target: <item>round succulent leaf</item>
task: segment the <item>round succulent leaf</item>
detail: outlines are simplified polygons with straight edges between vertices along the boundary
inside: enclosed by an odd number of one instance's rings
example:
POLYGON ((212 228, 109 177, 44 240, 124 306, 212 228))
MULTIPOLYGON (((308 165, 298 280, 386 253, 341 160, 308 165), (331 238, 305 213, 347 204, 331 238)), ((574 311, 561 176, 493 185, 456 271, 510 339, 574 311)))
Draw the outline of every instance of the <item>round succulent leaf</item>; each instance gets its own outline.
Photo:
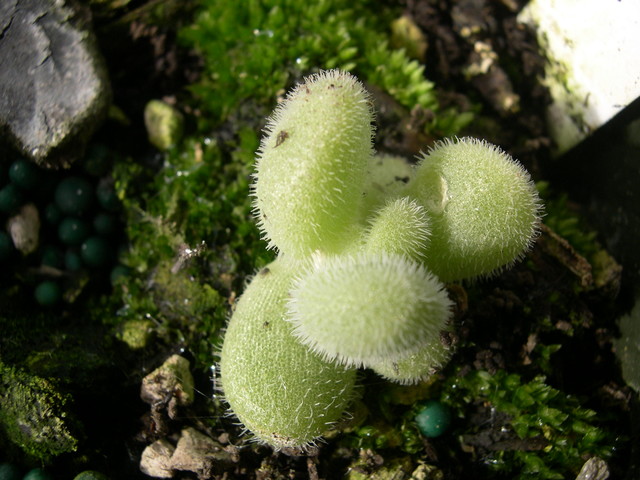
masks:
POLYGON ((351 366, 368 366, 386 359, 396 359, 418 350, 424 343, 437 338, 449 319, 451 303, 440 281, 417 262, 410 260, 406 256, 382 253, 370 254, 362 252, 354 255, 325 258, 316 257, 315 266, 297 280, 292 290, 288 308, 291 321, 295 328, 295 334, 301 342, 327 359, 351 366))
POLYGON ((309 77, 294 89, 278 107, 268 121, 258 154, 253 192, 255 199, 254 205, 260 227, 271 248, 278 248, 281 252, 301 257, 314 251, 339 252, 357 235, 353 227, 358 218, 367 166, 372 153, 372 125, 373 115, 368 93, 357 79, 348 73, 330 70, 309 77))
POLYGON ((444 281, 488 275, 520 259, 531 246, 538 232, 541 202, 528 172, 516 161, 496 146, 484 141, 468 137, 440 142, 423 157, 406 192, 419 201, 427 210, 432 218, 431 237, 426 253, 426 265, 444 281))
POLYGON ((238 302, 225 334, 220 360, 221 382, 225 397, 232 411, 248 431, 252 433, 257 441, 265 443, 277 449, 288 447, 305 447, 317 440, 335 422, 340 419, 351 400, 355 381, 355 371, 326 361, 301 344, 292 334, 292 325, 285 320, 288 293, 296 270, 281 258, 259 271, 248 286, 238 302))

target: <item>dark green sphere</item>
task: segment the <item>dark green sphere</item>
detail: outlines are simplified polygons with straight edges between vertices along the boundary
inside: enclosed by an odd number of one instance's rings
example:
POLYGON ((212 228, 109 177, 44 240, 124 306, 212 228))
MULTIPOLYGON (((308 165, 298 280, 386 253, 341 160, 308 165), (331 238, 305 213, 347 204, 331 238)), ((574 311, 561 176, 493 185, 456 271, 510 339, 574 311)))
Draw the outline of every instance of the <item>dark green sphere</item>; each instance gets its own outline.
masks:
POLYGON ((40 468, 36 468, 29 471, 23 478, 23 480, 53 480, 52 476, 44 470, 40 468))
POLYGON ((65 245, 79 245, 87 238, 90 232, 90 226, 83 220, 72 217, 65 217, 60 223, 58 227, 58 237, 65 245))
POLYGON ((82 269, 83 263, 80 253, 74 248, 69 248, 65 253, 64 259, 64 263, 66 270, 73 272, 82 269))
POLYGON ((416 417, 415 420, 421 433, 426 437, 431 438, 436 438, 445 432, 449 427, 451 419, 451 415, 448 407, 444 405, 440 402, 435 400, 427 401, 416 417))
POLYGON ((7 463, 2 463, 0 466, 0 480, 21 480, 22 476, 19 468, 14 465, 7 463))
POLYGON ((10 236, 4 231, 0 231, 0 262, 6 261, 10 258, 14 251, 14 247, 13 242, 10 236))
POLYGON ((44 218, 47 223, 53 225, 57 225, 61 221, 62 217, 62 213, 58 207, 55 203, 50 203, 45 207, 44 212, 44 218))
POLYGON ((73 480, 109 480, 109 478, 105 475, 99 472, 95 471, 88 471, 90 470, 79 473, 73 480))
POLYGON ((60 301, 62 294, 61 288, 56 282, 52 281, 44 281, 37 286, 34 293, 36 300, 40 305, 48 307, 56 304, 60 301))
POLYGON ((94 230, 100 235, 108 236, 115 233, 117 224, 116 220, 114 216, 106 213, 98 213, 94 218, 93 222, 94 230))
POLYGON ((12 163, 9 169, 9 177, 13 183, 26 190, 32 190, 39 186, 41 182, 41 173, 42 173, 38 167, 32 163, 24 159, 19 159, 12 163))
POLYGON ((0 190, 0 212, 11 213, 17 209, 22 204, 24 199, 23 194, 19 187, 13 183, 9 183, 0 190))
POLYGON ((57 205, 64 214, 75 215, 81 215, 87 212, 90 208, 94 199, 94 189, 90 182, 83 178, 79 177, 67 177, 60 182, 56 188, 55 193, 55 200, 57 205))
POLYGON ((94 236, 87 239, 80 247, 80 254, 85 264, 90 267, 101 267, 108 263, 112 256, 109 244, 105 238, 97 236, 94 236))

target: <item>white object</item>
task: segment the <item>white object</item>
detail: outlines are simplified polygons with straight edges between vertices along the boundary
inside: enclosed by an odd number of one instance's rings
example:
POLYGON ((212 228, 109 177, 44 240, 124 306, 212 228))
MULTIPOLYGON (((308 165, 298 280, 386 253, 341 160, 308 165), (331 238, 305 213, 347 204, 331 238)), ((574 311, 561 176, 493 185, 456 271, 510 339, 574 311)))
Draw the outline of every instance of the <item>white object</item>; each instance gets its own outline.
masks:
POLYGON ((640 0, 532 0, 520 15, 518 20, 536 28, 538 40, 548 60, 545 71, 545 82, 554 100, 548 111, 550 133, 556 144, 558 154, 569 149, 611 118, 640 95, 640 0))

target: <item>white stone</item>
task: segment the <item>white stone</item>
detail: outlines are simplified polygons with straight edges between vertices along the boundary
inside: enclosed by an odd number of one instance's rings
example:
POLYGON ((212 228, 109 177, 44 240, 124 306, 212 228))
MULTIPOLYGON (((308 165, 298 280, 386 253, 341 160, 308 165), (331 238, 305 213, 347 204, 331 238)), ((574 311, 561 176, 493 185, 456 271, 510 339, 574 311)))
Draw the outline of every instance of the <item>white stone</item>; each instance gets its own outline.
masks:
POLYGON ((141 456, 140 465, 140 470, 147 475, 158 478, 171 478, 174 474, 171 464, 171 457, 175 450, 174 446, 164 439, 160 439, 146 447, 141 456))
POLYGON ((32 203, 22 206, 16 215, 9 218, 6 226, 7 230, 11 236, 14 246, 25 255, 31 254, 37 249, 39 241, 40 221, 38 211, 32 203))
POLYGON ((548 60, 545 81, 553 98, 553 103, 548 110, 550 133, 557 145, 558 154, 569 149, 611 118, 640 95, 640 0, 532 0, 520 15, 519 20, 534 27, 540 44, 548 60))

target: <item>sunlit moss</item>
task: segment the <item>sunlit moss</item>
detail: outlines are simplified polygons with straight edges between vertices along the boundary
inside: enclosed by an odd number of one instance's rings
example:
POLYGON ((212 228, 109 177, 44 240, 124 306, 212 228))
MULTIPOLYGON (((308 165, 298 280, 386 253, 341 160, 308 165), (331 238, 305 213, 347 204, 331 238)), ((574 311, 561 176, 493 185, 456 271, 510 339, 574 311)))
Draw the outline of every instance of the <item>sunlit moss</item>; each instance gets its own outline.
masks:
POLYGON ((76 451, 78 440, 73 430, 67 409, 70 398, 60 393, 49 381, 16 369, 0 362, 0 431, 13 443, 21 447, 28 456, 41 460, 46 460, 60 454, 76 451))
MULTIPOLYGON (((417 105, 427 110, 438 111, 439 107, 433 84, 425 77, 424 66, 409 56, 404 49, 394 49, 390 44, 392 21, 401 11, 373 1, 353 2, 346 0, 324 0, 306 3, 289 0, 252 0, 248 2, 230 2, 222 0, 203 0, 194 24, 181 32, 181 39, 185 44, 195 48, 204 59, 204 72, 200 81, 191 87, 207 114, 200 119, 203 124, 216 124, 224 120, 247 99, 264 103, 271 107, 277 96, 303 75, 317 69, 339 69, 355 73, 362 79, 383 89, 409 110, 417 105)), ((448 111, 440 113, 427 128, 431 131, 447 135, 454 134, 470 120, 469 115, 448 111)))

